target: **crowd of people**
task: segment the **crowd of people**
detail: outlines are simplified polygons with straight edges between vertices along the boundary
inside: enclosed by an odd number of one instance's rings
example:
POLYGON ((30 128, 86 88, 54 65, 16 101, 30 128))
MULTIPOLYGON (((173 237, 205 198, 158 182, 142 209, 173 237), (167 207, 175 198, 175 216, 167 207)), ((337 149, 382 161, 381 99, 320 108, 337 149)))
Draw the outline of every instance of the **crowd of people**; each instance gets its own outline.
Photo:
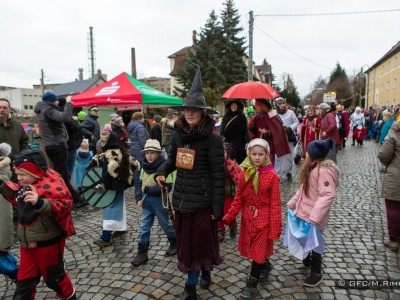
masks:
POLYGON ((63 99, 50 92, 45 93, 35 109, 43 143, 43 151, 29 149, 28 138, 20 123, 10 113, 10 101, 0 98, 0 263, 11 248, 13 231, 12 204, 16 207, 18 222, 18 237, 21 243, 19 268, 8 274, 17 284, 14 299, 33 299, 41 277, 60 299, 76 299, 76 292, 64 268, 63 256, 66 239, 75 233, 70 209, 87 205, 87 201, 81 196, 82 182, 85 173, 93 167, 101 167, 103 188, 117 192, 115 200, 103 210, 103 221, 101 235, 93 241, 99 248, 112 245, 114 235, 128 230, 125 191, 134 186, 136 206, 142 210, 138 244, 132 264, 135 268, 148 260, 151 230, 156 217, 169 242, 166 255, 177 255, 178 263, 177 269, 186 275, 185 287, 180 299, 197 299, 196 287, 199 281, 201 288, 208 289, 212 281, 212 269, 223 262, 220 250, 228 227, 230 238, 235 239, 238 232, 237 216, 241 212, 238 252, 252 262, 241 299, 256 299, 258 282, 266 279, 274 264, 269 260, 274 250, 274 242, 280 239, 283 229, 280 183, 283 178, 291 182, 293 163, 301 164, 298 190, 287 204, 288 214, 283 239, 289 253, 301 260, 310 273, 304 280, 304 286, 315 287, 322 282, 322 263, 325 246, 323 235, 339 181, 339 171, 336 154, 344 148, 349 137, 353 146, 362 147, 367 139, 381 144, 379 156, 384 174, 383 193, 387 210, 389 238, 384 244, 391 250, 398 251, 400 243, 400 191, 396 180, 400 174, 400 125, 399 107, 363 110, 358 106, 352 112, 339 104, 323 103, 296 111, 281 97, 273 99, 255 99, 255 107, 247 106, 245 99, 230 99, 226 102, 224 115, 219 119, 206 103, 202 88, 200 70, 197 70, 192 86, 183 106, 169 108, 165 119, 155 114, 149 129, 143 112, 134 112, 127 127, 118 113, 110 114, 110 121, 102 127, 98 121, 99 106, 93 104, 86 113, 82 111, 73 117, 71 96, 63 99), (43 221, 51 225, 42 227, 43 221))

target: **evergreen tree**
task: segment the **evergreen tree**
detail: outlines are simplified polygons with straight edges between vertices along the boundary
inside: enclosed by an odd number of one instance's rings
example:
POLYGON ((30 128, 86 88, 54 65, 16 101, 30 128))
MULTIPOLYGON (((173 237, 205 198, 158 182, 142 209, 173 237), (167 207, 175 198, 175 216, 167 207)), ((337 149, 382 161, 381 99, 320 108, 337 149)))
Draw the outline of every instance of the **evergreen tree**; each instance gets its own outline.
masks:
POLYGON ((233 0, 227 0, 224 4, 224 8, 221 14, 222 24, 222 30, 224 46, 222 60, 222 72, 225 77, 225 83, 224 90, 228 89, 232 85, 242 82, 247 81, 247 67, 243 59, 245 55, 246 46, 244 46, 245 42, 245 38, 239 36, 243 30, 243 28, 239 26, 240 17, 236 8, 235 8, 233 0))
POLYGON ((279 92, 281 96, 282 97, 286 99, 287 103, 294 107, 298 106, 300 102, 300 97, 296 86, 292 77, 292 75, 284 73, 282 76, 283 82, 284 82, 284 86, 283 90, 279 92))
POLYGON ((224 85, 224 77, 222 73, 221 61, 222 38, 221 40, 222 33, 221 26, 214 11, 212 11, 204 28, 201 28, 200 39, 196 40, 196 45, 194 51, 189 53, 185 58, 185 69, 179 70, 177 76, 178 80, 182 85, 184 89, 175 89, 176 94, 182 97, 186 97, 192 83, 197 67, 200 66, 202 77, 203 88, 208 89, 215 90, 215 93, 221 93, 224 85))
POLYGON ((182 97, 186 97, 194 77, 197 66, 201 68, 203 87, 208 96, 207 100, 211 106, 215 106, 220 96, 231 86, 237 83, 247 81, 247 67, 243 60, 245 53, 245 39, 237 36, 244 30, 239 26, 239 17, 238 12, 234 5, 233 0, 226 0, 221 16, 222 25, 214 11, 211 12, 207 21, 199 36, 196 40, 194 50, 185 57, 185 68, 178 71, 177 78, 178 82, 182 85, 182 89, 175 88, 174 94, 182 97))
POLYGON ((345 69, 341 67, 341 66, 338 61, 335 68, 332 72, 330 76, 328 87, 329 91, 332 91, 336 92, 336 96, 337 100, 344 99, 348 98, 351 94, 349 80, 346 73, 345 69))

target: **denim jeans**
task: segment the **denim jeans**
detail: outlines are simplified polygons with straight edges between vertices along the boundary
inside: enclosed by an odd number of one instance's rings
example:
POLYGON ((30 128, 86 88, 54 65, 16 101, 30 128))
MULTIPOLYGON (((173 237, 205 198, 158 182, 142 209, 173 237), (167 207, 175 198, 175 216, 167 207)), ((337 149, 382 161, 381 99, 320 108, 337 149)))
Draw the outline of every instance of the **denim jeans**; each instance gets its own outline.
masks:
POLYGON ((72 175, 73 174, 76 162, 77 149, 74 150, 68 150, 67 159, 67 168, 69 181, 71 181, 72 175))
POLYGON ((140 237, 139 244, 149 245, 150 241, 150 237, 151 229, 153 225, 155 216, 157 217, 159 224, 167 236, 168 240, 175 238, 175 233, 172 225, 168 216, 168 210, 162 206, 162 202, 160 197, 152 197, 146 196, 143 202, 142 221, 140 227, 140 237))

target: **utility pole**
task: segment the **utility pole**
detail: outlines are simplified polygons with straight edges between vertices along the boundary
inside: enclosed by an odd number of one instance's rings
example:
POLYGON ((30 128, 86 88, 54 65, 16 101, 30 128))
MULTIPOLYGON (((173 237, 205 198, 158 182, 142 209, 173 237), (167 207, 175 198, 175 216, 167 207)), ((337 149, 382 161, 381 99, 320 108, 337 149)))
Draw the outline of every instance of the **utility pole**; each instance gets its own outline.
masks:
POLYGON ((44 93, 44 72, 42 68, 41 70, 41 79, 40 77, 41 88, 42 96, 44 93))
POLYGON ((248 67, 248 81, 253 81, 253 34, 254 20, 253 11, 250 11, 249 14, 250 18, 249 23, 249 48, 248 67))
POLYGON ((361 103, 362 105, 361 97, 362 87, 361 89, 362 81, 361 83, 362 73, 363 72, 362 67, 360 72, 359 79, 359 107, 362 108, 361 103))

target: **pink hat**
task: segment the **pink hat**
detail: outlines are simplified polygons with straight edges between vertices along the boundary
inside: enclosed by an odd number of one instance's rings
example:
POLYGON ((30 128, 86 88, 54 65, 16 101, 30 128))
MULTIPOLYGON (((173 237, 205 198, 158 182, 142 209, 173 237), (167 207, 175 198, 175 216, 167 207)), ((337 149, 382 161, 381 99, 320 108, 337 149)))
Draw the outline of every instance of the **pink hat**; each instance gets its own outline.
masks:
POLYGON ((111 132, 112 130, 112 128, 110 124, 106 124, 103 129, 103 131, 111 132))

